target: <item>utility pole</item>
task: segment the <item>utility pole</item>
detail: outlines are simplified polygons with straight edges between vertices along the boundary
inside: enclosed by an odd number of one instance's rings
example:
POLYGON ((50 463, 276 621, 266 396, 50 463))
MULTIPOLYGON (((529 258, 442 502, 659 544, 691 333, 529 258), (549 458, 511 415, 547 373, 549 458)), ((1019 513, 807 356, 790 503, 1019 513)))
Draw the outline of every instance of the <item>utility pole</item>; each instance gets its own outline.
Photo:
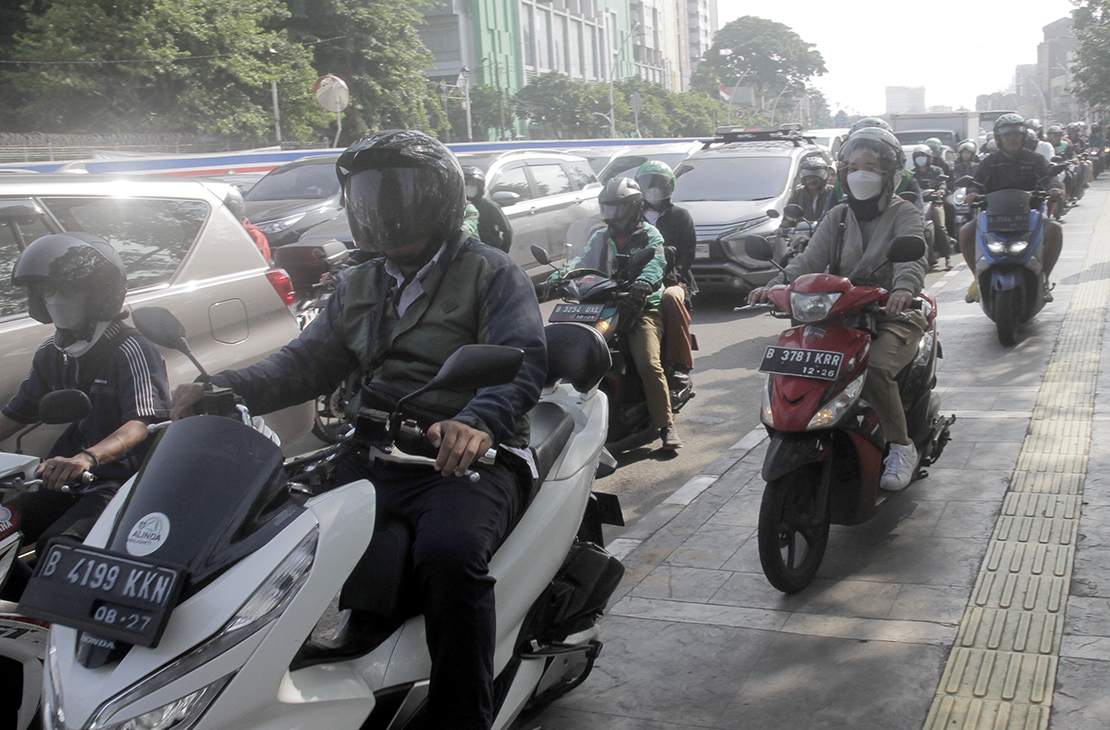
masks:
POLYGON ((498 130, 499 134, 499 139, 504 139, 505 135, 504 130, 505 125, 502 88, 500 83, 499 62, 495 55, 493 59, 495 75, 495 83, 498 96, 499 126, 498 130))
POLYGON ((467 75, 470 71, 465 66, 460 70, 459 79, 459 83, 462 85, 464 97, 464 104, 466 123, 466 141, 473 141, 472 136, 472 128, 471 109, 469 89, 469 80, 467 75))

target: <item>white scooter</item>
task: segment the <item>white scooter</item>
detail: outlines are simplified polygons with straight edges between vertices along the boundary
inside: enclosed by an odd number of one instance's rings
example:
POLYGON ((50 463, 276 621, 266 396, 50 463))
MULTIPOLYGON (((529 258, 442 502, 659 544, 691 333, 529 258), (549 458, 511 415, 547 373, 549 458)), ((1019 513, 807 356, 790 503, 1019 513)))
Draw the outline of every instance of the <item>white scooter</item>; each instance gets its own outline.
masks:
MULTIPOLYGON (((33 727, 39 708, 48 629, 48 623, 19 614, 16 602, 0 598, 0 726, 23 730, 33 727)), ((40 422, 25 429, 17 436, 15 452, 0 452, 0 503, 5 503, 18 492, 37 488, 42 482, 34 474, 40 462, 39 457, 22 454, 22 438, 42 424, 58 425, 81 420, 88 414, 91 407, 87 395, 74 389, 50 392, 40 403, 40 422)), ((21 536, 17 514, 0 504, 0 589, 6 585, 20 551, 21 536)))
MULTIPOLYGON (((374 485, 362 480, 324 491, 336 463, 353 451, 369 458, 427 464, 433 460, 413 454, 416 425, 402 418, 406 397, 390 415, 364 410, 352 435, 318 455, 283 464, 279 448, 238 419, 203 415, 177 421, 164 430, 140 473, 120 490, 82 546, 52 542, 24 594, 21 609, 53 622, 44 683, 44 727, 48 730, 100 729, 409 728, 424 715, 430 666, 423 619, 408 612, 405 563, 409 553, 404 530, 390 523, 376 527, 374 485), (380 599, 381 641, 356 658, 306 650, 329 605, 370 546, 375 573, 369 580, 380 599)), ((583 682, 600 650, 596 622, 624 570, 600 545, 600 522, 616 503, 590 496, 605 438, 607 402, 596 386, 610 365, 608 349, 598 332, 578 324, 548 326, 549 382, 532 416, 532 442, 541 486, 489 565, 496 580, 495 729, 504 730, 523 709, 550 701, 583 682)), ((523 356, 518 349, 471 345, 451 356, 429 388, 473 389, 511 381, 523 356)), ((187 349, 168 311, 134 311, 135 325, 157 344, 187 349)), ((231 395, 208 388, 204 412, 222 411, 231 395)))

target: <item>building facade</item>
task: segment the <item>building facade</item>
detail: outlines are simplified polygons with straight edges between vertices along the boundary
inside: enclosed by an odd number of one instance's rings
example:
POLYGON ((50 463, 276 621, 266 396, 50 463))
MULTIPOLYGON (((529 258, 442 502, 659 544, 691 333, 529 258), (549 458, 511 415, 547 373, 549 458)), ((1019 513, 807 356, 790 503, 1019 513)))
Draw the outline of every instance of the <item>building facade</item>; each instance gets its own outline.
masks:
POLYGON ((886 113, 891 114, 896 114, 920 112, 926 111, 925 98, 925 87, 888 86, 885 91, 886 95, 886 113))
POLYGON ((1048 112, 1044 115, 1055 121, 1064 123, 1082 117, 1084 113, 1072 92, 1073 82, 1070 66, 1074 59, 1076 47, 1076 41, 1072 28, 1072 18, 1065 17, 1043 27, 1044 41, 1037 46, 1037 83, 1046 98, 1048 112))

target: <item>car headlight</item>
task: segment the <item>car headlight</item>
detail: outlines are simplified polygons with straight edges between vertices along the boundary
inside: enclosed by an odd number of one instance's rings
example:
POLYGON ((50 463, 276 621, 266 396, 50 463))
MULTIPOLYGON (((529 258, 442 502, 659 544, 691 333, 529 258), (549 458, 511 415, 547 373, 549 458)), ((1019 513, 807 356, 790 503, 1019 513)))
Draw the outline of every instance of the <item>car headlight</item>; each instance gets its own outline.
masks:
MULTIPOLYGON (((227 651, 279 617, 307 580, 314 560, 319 534, 318 526, 295 547, 246 601, 231 619, 209 639, 152 675, 102 704, 87 730, 184 730, 183 722, 195 720, 217 695, 231 675, 159 709, 111 726, 103 724, 129 704, 179 679, 219 654, 227 651), (148 724, 155 721, 163 724, 148 724)), ((57 696, 55 714, 63 719, 60 688, 53 693, 57 696)), ((56 667, 51 662, 51 671, 57 676, 56 667)), ((63 725, 56 725, 56 730, 62 730, 63 725)))
POLYGON ((761 420, 765 425, 773 427, 774 423, 773 413, 771 403, 771 392, 772 388, 771 375, 768 373, 765 377, 762 395, 761 414, 761 420))
POLYGON ((866 377, 866 372, 850 383, 836 396, 822 407, 811 419, 807 425, 807 429, 815 429, 828 427, 834 423, 855 404, 859 397, 866 377))
POLYGON ((842 295, 842 292, 804 293, 795 291, 790 293, 791 310, 792 316, 796 321, 809 323, 821 321, 827 318, 832 308, 842 295))
POLYGON ((301 213, 261 223, 256 226, 265 234, 275 234, 287 229, 305 217, 306 213, 301 213))

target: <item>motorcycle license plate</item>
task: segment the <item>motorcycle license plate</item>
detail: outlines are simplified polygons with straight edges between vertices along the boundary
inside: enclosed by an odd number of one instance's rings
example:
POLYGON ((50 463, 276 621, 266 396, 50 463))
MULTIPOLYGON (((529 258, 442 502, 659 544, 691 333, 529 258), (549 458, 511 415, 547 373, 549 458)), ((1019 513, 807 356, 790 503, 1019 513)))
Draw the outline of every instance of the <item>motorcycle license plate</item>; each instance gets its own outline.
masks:
POLYGON ((833 380, 837 377, 843 357, 842 353, 827 351, 769 346, 759 368, 759 372, 806 377, 827 380, 833 380))
POLYGON ((594 323, 600 319, 604 308, 604 304, 558 304, 549 317, 549 322, 579 322, 594 323))
POLYGON ((706 243, 697 243, 695 246, 695 258, 710 258, 710 244, 706 243))
POLYGON ((183 582, 183 570, 116 555, 100 549, 52 540, 43 557, 39 559, 34 576, 27 585, 19 606, 20 612, 32 617, 90 632, 100 637, 148 647, 157 645, 183 582))

